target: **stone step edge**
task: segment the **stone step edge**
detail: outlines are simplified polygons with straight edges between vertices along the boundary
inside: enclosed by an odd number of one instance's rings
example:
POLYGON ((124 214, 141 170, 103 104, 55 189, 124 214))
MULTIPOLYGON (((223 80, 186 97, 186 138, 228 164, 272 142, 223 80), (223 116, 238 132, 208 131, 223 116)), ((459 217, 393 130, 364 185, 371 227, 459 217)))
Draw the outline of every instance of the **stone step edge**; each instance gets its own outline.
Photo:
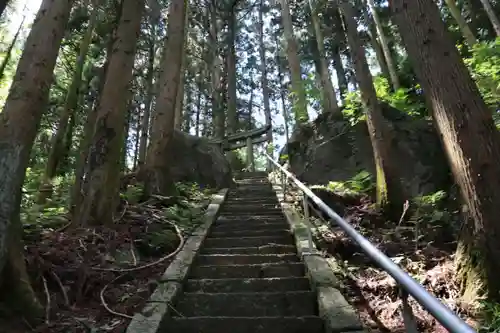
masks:
MULTIPOLYGON (((313 291, 309 290, 293 290, 291 291, 279 291, 275 292, 261 291, 253 292, 255 291, 249 292, 227 292, 223 293, 217 292, 204 292, 200 291, 196 292, 184 292, 182 296, 193 297, 199 296, 203 297, 205 296, 208 297, 223 297, 227 295, 231 297, 240 295, 243 296, 250 296, 252 295, 257 297, 261 297, 279 295, 291 294, 308 295, 314 293, 313 291)), ((227 278, 223 280, 228 280, 227 278)))
POLYGON ((187 278, 189 269, 195 258, 212 225, 217 219, 222 206, 228 195, 228 189, 226 188, 213 195, 203 217, 204 223, 198 227, 186 241, 182 249, 176 255, 164 272, 160 280, 165 283, 160 283, 154 291, 146 304, 141 311, 134 315, 126 330, 126 333, 155 333, 160 329, 160 325, 163 319, 171 308, 170 304, 174 302, 176 297, 182 292, 182 283, 187 278))
POLYGON ((361 331, 363 328, 359 315, 352 305, 350 305, 340 291, 340 283, 335 273, 334 269, 317 248, 313 241, 310 243, 311 236, 309 235, 308 226, 313 227, 310 222, 305 220, 296 210, 294 206, 283 201, 284 196, 282 187, 277 184, 273 184, 273 188, 280 203, 286 219, 292 232, 298 254, 302 259, 305 266, 306 275, 311 285, 312 290, 316 291, 318 303, 319 316, 323 319, 327 332, 361 331))

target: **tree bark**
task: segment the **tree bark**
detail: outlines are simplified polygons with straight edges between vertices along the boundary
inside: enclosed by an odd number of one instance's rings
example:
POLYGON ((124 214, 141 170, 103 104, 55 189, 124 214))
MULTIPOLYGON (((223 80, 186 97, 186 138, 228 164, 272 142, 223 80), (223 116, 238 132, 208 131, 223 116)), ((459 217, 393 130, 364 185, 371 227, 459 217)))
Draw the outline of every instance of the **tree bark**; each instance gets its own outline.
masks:
POLYGON ((471 47, 477 43, 477 40, 474 34, 465 20, 462 15, 460 10, 457 6, 455 2, 455 0, 444 0, 446 4, 449 9, 451 14, 457 23, 459 27, 462 32, 462 34, 469 45, 471 47))
MULTIPOLYGON (((218 53, 218 23, 216 9, 216 0, 212 0, 209 7, 210 17, 210 34, 209 32, 211 71, 211 101, 213 125, 213 134, 215 138, 222 139, 225 134, 225 114, 222 107, 221 74, 221 70, 222 62, 218 53)), ((205 127, 203 131, 206 131, 205 127)))
POLYGON ((401 178, 396 164, 398 160, 391 149, 391 145, 393 141, 393 135, 392 130, 383 117, 382 110, 377 98, 372 78, 367 61, 364 48, 358 33, 358 28, 354 16, 354 10, 349 0, 341 0, 339 3, 341 13, 343 13, 347 39, 350 49, 355 75, 358 82, 361 94, 361 99, 366 115, 366 121, 372 145, 376 169, 377 193, 377 202, 380 207, 392 215, 396 215, 402 210, 404 200, 406 200, 401 182, 401 178))
POLYGON ((146 194, 151 194, 156 193, 166 195, 177 192, 170 176, 169 166, 170 162, 169 156, 170 142, 174 132, 174 125, 176 100, 181 74, 180 65, 182 60, 182 56, 185 36, 185 24, 187 5, 187 0, 171 0, 169 7, 169 16, 167 30, 168 38, 165 43, 164 50, 165 56, 164 61, 161 65, 163 70, 160 80, 160 90, 156 102, 156 108, 154 114, 151 138, 146 158, 146 167, 148 172, 145 181, 145 190, 146 194))
POLYGON ((182 57, 181 64, 181 74, 178 91, 176 99, 175 114, 175 128, 180 130, 182 126, 183 120, 184 97, 185 83, 185 76, 187 56, 186 52, 188 45, 188 39, 189 33, 188 35, 189 22, 188 20, 189 10, 186 10, 185 26, 185 33, 186 37, 185 37, 182 57))
POLYGON ((287 53, 291 76, 293 101, 292 106, 294 113, 296 123, 298 124, 307 122, 309 119, 308 115, 306 94, 302 80, 302 76, 299 53, 298 52, 298 45, 294 35, 291 15, 288 0, 280 0, 282 12, 282 19, 286 44, 287 53))
POLYGON ((237 108, 237 93, 236 70, 236 52, 235 48, 236 36, 236 14, 234 10, 229 14, 228 23, 228 52, 226 60, 227 62, 228 88, 228 97, 227 101, 228 105, 227 114, 227 120, 228 134, 234 133, 237 131, 239 123, 237 108))
POLYGON ((145 0, 124 0, 122 4, 122 11, 107 71, 104 85, 97 112, 95 125, 91 141, 89 157, 87 164, 88 169, 87 180, 83 187, 83 198, 73 215, 73 220, 76 225, 102 224, 107 225, 113 225, 113 216, 119 200, 119 186, 121 161, 124 139, 124 132, 128 106, 130 98, 129 87, 132 79, 133 67, 142 16, 145 5, 145 0))
MULTIPOLYGON (((268 144, 272 146, 273 142, 272 117, 270 105, 270 97, 268 79, 267 74, 267 70, 266 49, 264 41, 264 21, 263 12, 264 2, 265 1, 261 0, 260 4, 258 25, 259 41, 260 73, 261 71, 261 82, 263 98, 265 121, 266 126, 272 125, 266 135, 268 144)), ((267 163, 267 170, 271 171, 273 166, 272 162, 268 160, 267 163)))
POLYGON ((489 0, 480 0, 493 27, 498 38, 499 36, 500 38, 500 21, 493 8, 489 0))
POLYGON ((39 192, 38 199, 38 204, 44 204, 48 198, 52 197, 53 187, 52 181, 56 176, 59 165, 68 154, 66 150, 65 137, 68 131, 69 121, 76 111, 78 104, 78 100, 79 90, 82 83, 82 75, 87 55, 92 38, 93 33, 98 19, 99 5, 99 1, 94 1, 87 29, 80 44, 80 49, 73 75, 72 81, 67 93, 65 100, 65 104, 61 113, 56 132, 52 137, 51 148, 49 153, 45 170, 39 192))
POLYGON ((345 70, 343 65, 340 53, 340 49, 338 46, 334 46, 334 49, 332 53, 332 60, 335 71, 336 72, 337 80, 339 88, 340 99, 343 101, 348 90, 347 85, 348 87, 345 70))
POLYGON ((0 81, 1 83, 5 74, 5 70, 10 60, 12 53, 12 51, 18 39, 20 33, 24 24, 25 18, 25 16, 24 16, 12 41, 6 51, 6 54, 0 66, 0 81))
MULTIPOLYGON (((278 87, 280 92, 280 96, 282 105, 282 114, 284 122, 284 126, 286 143, 288 144, 289 138, 289 127, 288 129, 289 117, 290 119, 286 105, 286 97, 285 95, 286 87, 284 87, 282 79, 283 77, 283 72, 279 55, 279 49, 280 51, 278 39, 276 37, 276 60, 278 72, 278 83, 279 81, 278 87)), ((272 156, 272 152, 267 152, 272 156)))
POLYGON ((490 111, 484 102, 467 68, 464 64, 439 13, 439 9, 432 0, 391 0, 389 3, 415 71, 424 91, 428 104, 432 107, 434 122, 442 140, 456 183, 458 184, 472 220, 472 226, 464 229, 460 238, 456 257, 458 282, 466 299, 475 299, 484 290, 487 296, 497 301, 500 297, 500 281, 497 276, 500 269, 500 244, 498 240, 500 236, 500 224, 498 220, 498 209, 500 203, 500 139, 490 111))
POLYGON ((379 17, 375 5, 374 0, 367 0, 369 8, 371 12, 376 29, 380 44, 386 63, 393 90, 396 91, 401 87, 400 82, 398 75, 397 69, 390 51, 389 46, 387 39, 383 30, 382 22, 379 17))
POLYGON ((9 305, 9 309, 21 312, 28 320, 42 315, 43 309, 36 298, 29 281, 23 256, 22 229, 19 213, 21 200, 21 190, 24 182, 26 168, 29 162, 30 153, 38 130, 43 112, 47 106, 50 88, 53 78, 53 73, 59 49, 69 17, 73 1, 69 0, 43 0, 28 37, 3 110, 0 114, 0 280, 1 286, 0 297, 9 305))
MULTIPOLYGON (((116 32, 119 22, 121 14, 121 7, 120 3, 116 9, 117 15, 112 23, 112 31, 109 36, 107 41, 105 41, 106 57, 105 63, 95 77, 97 84, 96 84, 94 100, 91 108, 89 108, 84 127, 83 137, 78 148, 78 154, 76 162, 75 175, 75 182, 71 191, 70 208, 70 213, 74 214, 76 207, 78 207, 83 199, 82 186, 87 164, 88 156, 95 123, 100 99, 101 99, 107 73, 115 39, 116 32)), ((90 86, 94 85, 91 81, 90 86)))
POLYGON ((330 76, 329 68, 328 63, 326 59, 326 54, 325 50, 323 33, 317 11, 315 7, 310 0, 309 0, 309 4, 311 13, 311 19, 314 30, 315 39, 317 46, 320 73, 321 85, 324 95, 324 112, 340 113, 340 110, 337 100, 336 95, 330 76))
POLYGON ((3 14, 7 6, 10 1, 11 0, 0 0, 0 17, 3 14))
POLYGON ((154 90, 154 85, 153 81, 154 77, 154 69, 156 44, 157 40, 156 33, 157 28, 160 18, 160 13, 152 12, 151 15, 151 36, 149 41, 148 54, 148 64, 146 78, 145 77, 146 85, 146 101, 141 124, 141 133, 139 147, 139 151, 138 164, 139 168, 145 163, 149 128, 150 128, 150 122, 152 105, 154 90))

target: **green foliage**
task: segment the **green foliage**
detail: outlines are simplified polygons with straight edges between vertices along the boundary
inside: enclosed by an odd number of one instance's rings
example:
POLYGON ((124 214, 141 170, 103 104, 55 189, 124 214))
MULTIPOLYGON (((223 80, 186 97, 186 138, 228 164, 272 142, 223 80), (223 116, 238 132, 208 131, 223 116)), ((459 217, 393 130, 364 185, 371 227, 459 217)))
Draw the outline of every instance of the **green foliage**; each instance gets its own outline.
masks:
MULTIPOLYGON (((471 57, 463 60, 468 66, 481 92, 486 103, 495 111, 498 111, 500 103, 500 37, 492 42, 482 42, 475 45, 472 51, 471 57)), ((500 124, 500 116, 495 112, 494 117, 498 127, 500 124)))
POLYGON ((390 85, 387 79, 380 76, 374 77, 374 86, 379 100, 383 101, 395 108, 408 114, 408 115, 417 117, 422 116, 426 114, 426 109, 424 104, 420 101, 415 100, 410 94, 411 91, 416 90, 420 90, 420 86, 418 84, 410 89, 401 88, 394 92, 391 91, 390 85))
POLYGON ((478 332, 483 333, 492 332, 496 332, 500 331, 500 304, 484 301, 481 304, 482 315, 484 316, 484 321, 483 325, 478 332))
MULTIPOLYGON (((374 177, 366 170, 361 171, 350 179, 344 182, 330 181, 326 186, 320 187, 322 188, 339 194, 345 196, 345 195, 352 196, 366 195, 370 193, 375 189, 376 183, 374 177)), ((318 186, 315 187, 318 188, 318 186)))
POLYGON ((412 220, 417 221, 420 223, 424 223, 431 224, 436 223, 449 222, 452 216, 445 206, 445 202, 448 197, 447 193, 441 190, 427 195, 416 197, 412 200, 412 204, 416 206, 416 210, 412 220))
POLYGON ((365 121, 365 114, 362 106, 361 99, 359 91, 352 92, 348 92, 345 97, 345 104, 342 110, 343 115, 345 119, 347 119, 352 126, 356 124, 361 121, 365 121))
MULTIPOLYGON (((305 87, 304 80, 300 82, 301 88, 300 86, 301 91, 293 91, 293 90, 289 93, 289 97, 292 102, 292 110, 295 117, 296 123, 306 123, 309 119, 307 107, 304 110, 301 99, 307 98, 305 87)), ((304 101, 306 105, 307 106, 307 101, 304 101)))
POLYGON ((22 189, 21 212, 21 220, 25 226, 30 229, 35 228, 40 228, 54 223, 61 224, 61 220, 57 218, 66 212, 69 205, 69 190, 74 180, 72 176, 59 176, 54 179, 54 189, 53 194, 44 205, 37 204, 36 200, 38 196, 41 183, 41 177, 43 173, 43 169, 34 169, 28 168, 26 172, 26 176, 24 185, 22 189))
POLYGON ((130 204, 133 204, 139 202, 143 196, 144 189, 143 188, 143 184, 136 184, 132 186, 127 186, 127 188, 124 193, 121 193, 121 197, 122 197, 127 200, 130 204))

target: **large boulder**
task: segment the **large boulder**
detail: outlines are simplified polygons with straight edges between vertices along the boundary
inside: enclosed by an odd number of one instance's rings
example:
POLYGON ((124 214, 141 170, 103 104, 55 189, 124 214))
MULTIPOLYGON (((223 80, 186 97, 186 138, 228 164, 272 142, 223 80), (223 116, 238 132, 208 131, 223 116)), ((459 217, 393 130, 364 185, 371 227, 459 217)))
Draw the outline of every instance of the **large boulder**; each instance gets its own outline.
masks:
POLYGON ((171 159, 171 175, 175 181, 179 181, 196 182, 201 185, 219 188, 223 188, 232 186, 233 182, 231 167, 222 150, 219 145, 210 143, 207 139, 194 136, 176 130, 170 146, 172 150, 169 156, 171 159))
MULTIPOLYGON (((301 126, 294 131, 285 152, 288 156, 292 172, 309 184, 326 184, 330 181, 347 181, 363 169, 375 175, 373 152, 366 124, 363 120, 352 127, 348 120, 338 115, 322 114, 315 121, 301 126)), ((431 121, 413 118, 386 104, 382 104, 384 118, 393 125, 395 136, 394 142, 387 143, 398 157, 398 163, 409 195, 416 196, 448 188, 451 184, 449 168, 439 140, 431 121)))

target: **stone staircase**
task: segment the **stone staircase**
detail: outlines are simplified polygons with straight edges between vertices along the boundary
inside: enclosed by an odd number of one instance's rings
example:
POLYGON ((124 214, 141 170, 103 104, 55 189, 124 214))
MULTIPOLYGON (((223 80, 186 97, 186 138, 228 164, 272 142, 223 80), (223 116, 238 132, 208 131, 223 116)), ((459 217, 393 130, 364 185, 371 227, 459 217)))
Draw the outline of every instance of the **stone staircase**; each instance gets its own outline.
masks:
POLYGON ((272 188, 264 173, 253 173, 238 182, 237 188, 231 190, 217 220, 212 226, 190 270, 183 292, 175 303, 160 332, 167 333, 308 333, 324 332, 324 323, 318 315, 317 298, 305 273, 305 267, 298 256, 291 232, 272 188))

